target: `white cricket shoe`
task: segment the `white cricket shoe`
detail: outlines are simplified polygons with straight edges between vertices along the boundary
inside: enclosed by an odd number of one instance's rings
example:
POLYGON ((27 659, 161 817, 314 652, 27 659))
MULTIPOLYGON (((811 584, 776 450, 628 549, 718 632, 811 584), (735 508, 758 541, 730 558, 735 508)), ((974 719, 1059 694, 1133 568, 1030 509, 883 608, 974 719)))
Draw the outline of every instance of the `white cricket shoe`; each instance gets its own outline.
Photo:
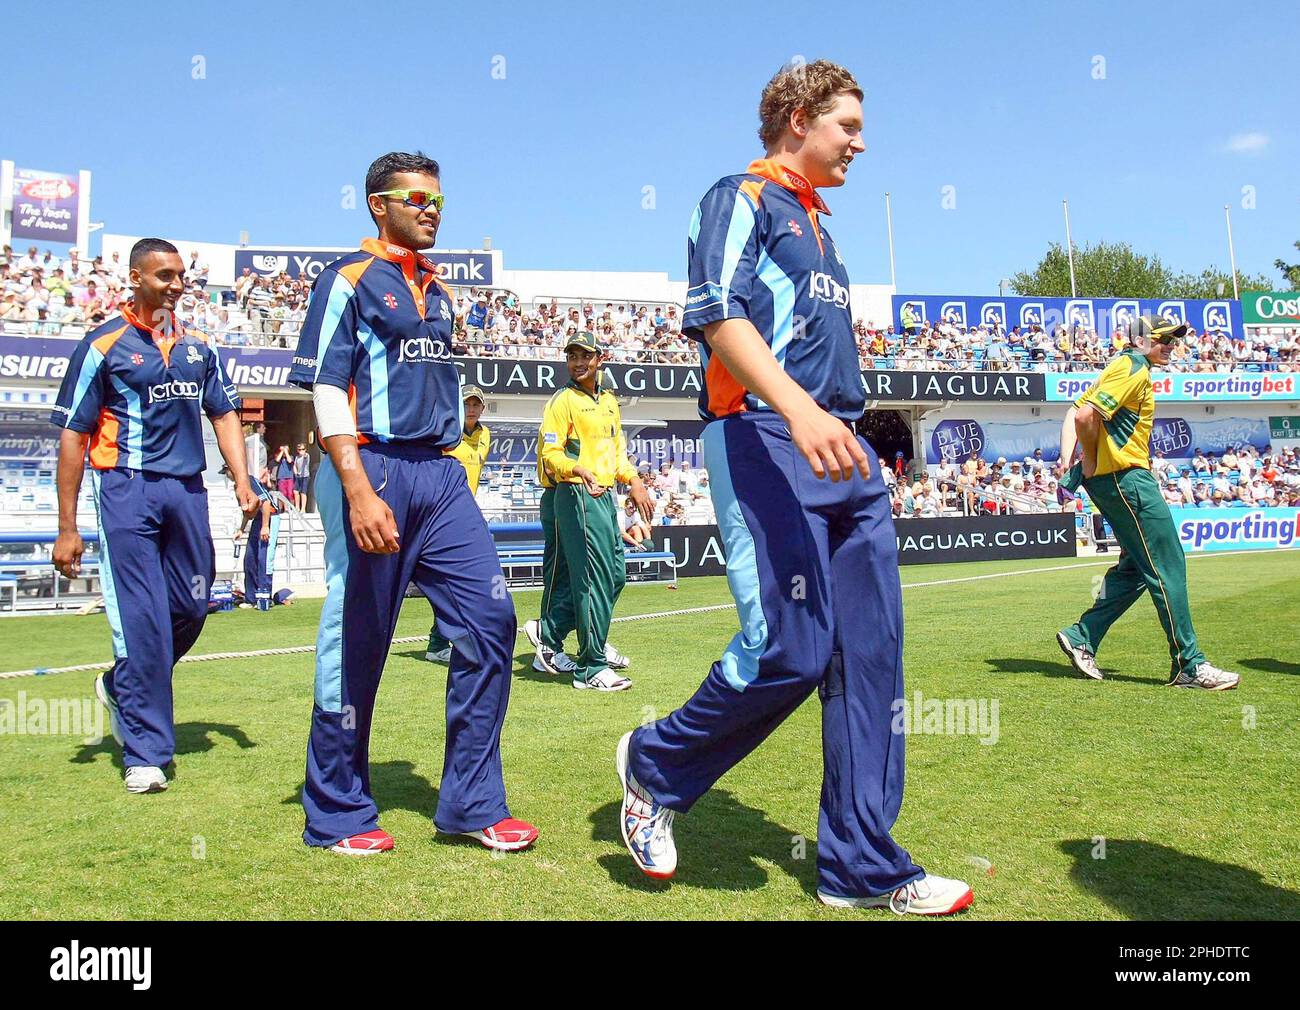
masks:
POLYGON ((572 674, 576 668, 574 661, 561 651, 552 649, 542 640, 539 620, 534 619, 526 622, 524 628, 526 635, 536 651, 532 666, 535 671, 553 674, 567 673, 572 674))
POLYGON ((917 880, 898 888, 890 894, 871 897, 851 897, 831 895, 819 889, 816 896, 824 905, 840 908, 887 908, 899 915, 911 914, 937 916, 953 914, 973 904, 973 892, 965 882, 927 874, 917 880))
POLYGON ((541 649, 533 660, 532 668, 536 671, 557 674, 573 674, 577 667, 576 662, 564 652, 556 652, 546 648, 547 658, 543 658, 541 649), (546 665, 548 658, 550 666, 546 665))
POLYGON ((608 666, 612 669, 619 670, 627 669, 630 665, 630 660, 607 642, 604 651, 604 657, 608 666))
POLYGON ((120 713, 116 702, 107 690, 105 682, 105 674, 101 673, 95 679, 94 688, 96 696, 108 712, 111 735, 120 747, 124 742, 120 720, 120 713))
POLYGON ((677 865, 677 855, 672 829, 674 811, 661 805, 641 787, 628 768, 628 751, 632 732, 628 731, 619 741, 616 751, 616 768, 623 791, 620 826, 623 839, 638 868, 648 876, 658 879, 669 879, 674 875, 677 865))
POLYGON ((1211 691, 1219 691, 1237 688, 1240 678, 1238 674, 1216 668, 1208 662, 1203 662, 1197 666, 1193 675, 1179 673, 1168 686, 1205 689, 1211 691))
POLYGON ((1056 639, 1061 649, 1069 659, 1074 669, 1083 676, 1097 681, 1104 680, 1104 675, 1097 666, 1094 654, 1084 646, 1075 646, 1062 630, 1057 634, 1056 639))
POLYGON ((590 679, 586 680, 576 677, 572 681, 572 688, 582 690, 594 690, 604 692, 616 692, 626 690, 632 687, 632 681, 616 673, 606 666, 595 673, 590 679))
POLYGON ((135 794, 151 793, 165 791, 168 787, 168 782, 161 768, 150 766, 135 766, 127 769, 125 776, 125 785, 128 792, 135 794))

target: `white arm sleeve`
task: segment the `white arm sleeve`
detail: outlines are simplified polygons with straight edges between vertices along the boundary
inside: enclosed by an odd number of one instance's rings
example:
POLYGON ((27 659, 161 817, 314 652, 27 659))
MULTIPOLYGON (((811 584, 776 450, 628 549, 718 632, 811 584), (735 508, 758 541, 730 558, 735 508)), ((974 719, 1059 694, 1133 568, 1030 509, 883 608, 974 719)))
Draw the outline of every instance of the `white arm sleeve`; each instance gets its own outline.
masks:
POLYGON ((338 435, 356 435, 356 427, 346 392, 340 388, 324 383, 316 383, 313 388, 313 401, 319 433, 322 438, 338 435))

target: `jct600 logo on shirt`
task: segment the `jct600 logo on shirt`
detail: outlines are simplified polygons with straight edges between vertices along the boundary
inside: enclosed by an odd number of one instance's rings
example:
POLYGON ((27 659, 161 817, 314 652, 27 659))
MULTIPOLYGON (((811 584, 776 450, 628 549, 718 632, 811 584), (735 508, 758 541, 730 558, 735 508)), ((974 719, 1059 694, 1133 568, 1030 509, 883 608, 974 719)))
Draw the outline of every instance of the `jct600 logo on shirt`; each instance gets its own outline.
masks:
POLYGON ((200 399, 200 384, 196 382, 179 380, 173 380, 163 383, 149 385, 149 400, 150 404, 176 399, 200 399))
POLYGON ((402 340, 399 345, 399 362, 422 362, 451 360, 452 355, 448 344, 430 337, 425 336, 402 340))
POLYGON ((849 307, 849 289, 844 285, 839 284, 833 277, 828 274, 813 271, 809 276, 809 296, 815 298, 830 302, 838 307, 849 307))

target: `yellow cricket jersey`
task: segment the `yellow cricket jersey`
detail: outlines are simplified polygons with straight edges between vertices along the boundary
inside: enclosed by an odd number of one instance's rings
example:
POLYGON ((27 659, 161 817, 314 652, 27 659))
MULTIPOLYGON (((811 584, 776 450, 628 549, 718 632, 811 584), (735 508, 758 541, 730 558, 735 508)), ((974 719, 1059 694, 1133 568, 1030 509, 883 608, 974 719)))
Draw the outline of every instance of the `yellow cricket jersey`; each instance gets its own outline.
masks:
POLYGON ((476 492, 483 466, 488 456, 490 441, 490 430, 480 422, 472 432, 467 434, 463 433, 461 442, 454 449, 444 450, 445 454, 455 457, 465 469, 469 488, 472 493, 476 492))
POLYGON ((582 480, 573 473, 578 465, 588 468, 601 486, 612 487, 618 480, 629 484, 638 474, 627 457, 625 439, 621 426, 621 413, 614 394, 598 385, 594 397, 571 380, 567 385, 552 396, 545 408, 538 438, 538 478, 543 487, 551 487, 559 483, 578 483, 582 480))
POLYGON ((1103 433, 1097 448, 1097 476, 1133 467, 1150 468, 1149 446, 1155 411, 1149 360, 1137 350, 1131 348, 1112 358, 1094 384, 1075 403, 1076 408, 1086 403, 1099 412, 1103 419, 1103 433))

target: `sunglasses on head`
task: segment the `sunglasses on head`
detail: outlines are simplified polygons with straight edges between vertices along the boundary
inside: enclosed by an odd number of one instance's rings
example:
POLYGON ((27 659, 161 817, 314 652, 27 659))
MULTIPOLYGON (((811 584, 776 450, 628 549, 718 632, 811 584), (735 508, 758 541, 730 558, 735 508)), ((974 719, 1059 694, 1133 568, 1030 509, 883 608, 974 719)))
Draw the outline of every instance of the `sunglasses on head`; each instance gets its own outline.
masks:
POLYGON ((427 190, 409 189, 400 189, 378 192, 373 195, 398 199, 407 205, 422 209, 432 206, 441 214, 446 199, 443 194, 427 190))

